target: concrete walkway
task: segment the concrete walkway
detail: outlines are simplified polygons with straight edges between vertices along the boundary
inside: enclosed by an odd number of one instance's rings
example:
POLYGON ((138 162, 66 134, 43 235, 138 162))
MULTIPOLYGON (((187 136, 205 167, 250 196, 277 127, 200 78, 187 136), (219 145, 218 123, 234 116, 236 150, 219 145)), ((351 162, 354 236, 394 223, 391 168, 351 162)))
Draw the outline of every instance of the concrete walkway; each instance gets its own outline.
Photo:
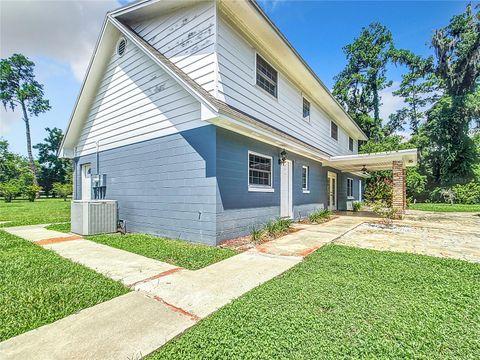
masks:
POLYGON ((122 282, 125 286, 130 286, 138 282, 176 268, 176 266, 119 249, 100 244, 84 239, 80 236, 73 234, 69 234, 45 229, 45 225, 29 225, 31 226, 14 227, 10 228, 8 227, 1 229, 7 232, 33 242, 53 251, 66 258, 96 271, 114 280, 122 282))
POLYGON ((0 358, 4 360, 9 359, 35 359, 39 360, 48 359, 75 359, 79 360, 96 359, 108 360, 125 359, 139 359, 155 350, 177 335, 193 325, 196 321, 173 310, 161 303, 138 292, 132 292, 84 310, 78 313, 0 343, 0 358))
POLYGON ((32 241, 65 257, 95 270, 132 288, 137 291, 100 304, 55 322, 0 343, 0 353, 3 359, 132 359, 147 355, 200 320, 247 292, 286 271, 302 261, 303 257, 362 223, 362 218, 341 217, 320 225, 302 225, 300 230, 251 250, 195 271, 175 267, 165 263, 89 241, 75 235, 55 232, 36 226, 2 229, 8 232, 32 241))

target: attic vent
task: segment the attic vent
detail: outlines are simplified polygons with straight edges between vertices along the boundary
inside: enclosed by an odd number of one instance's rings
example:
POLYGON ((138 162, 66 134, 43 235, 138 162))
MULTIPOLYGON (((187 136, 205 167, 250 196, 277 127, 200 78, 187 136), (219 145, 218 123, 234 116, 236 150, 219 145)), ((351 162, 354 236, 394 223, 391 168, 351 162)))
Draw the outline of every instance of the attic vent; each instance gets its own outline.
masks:
POLYGON ((120 57, 124 55, 126 48, 126 39, 122 37, 118 42, 117 45, 117 53, 120 57))

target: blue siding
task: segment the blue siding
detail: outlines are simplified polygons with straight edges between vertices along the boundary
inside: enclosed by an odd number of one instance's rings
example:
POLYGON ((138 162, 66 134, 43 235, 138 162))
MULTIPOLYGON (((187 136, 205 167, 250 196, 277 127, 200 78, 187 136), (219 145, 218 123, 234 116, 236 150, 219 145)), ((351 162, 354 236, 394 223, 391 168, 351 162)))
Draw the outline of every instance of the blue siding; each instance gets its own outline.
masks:
POLYGON ((355 175, 348 173, 341 173, 338 179, 338 210, 347 210, 347 201, 359 201, 359 181, 361 178, 355 175), (353 179, 353 196, 349 198, 347 196, 347 179, 349 178, 353 179))
POLYGON ((147 233, 209 244, 216 245, 216 199, 215 126, 206 126, 155 139, 100 152, 98 156, 98 165, 96 153, 75 159, 76 173, 76 199, 81 197, 81 178, 80 165, 91 162, 92 174, 107 174, 107 187, 106 198, 117 200, 119 205, 119 218, 127 220, 127 231, 147 233))
MULTIPOLYGON (((214 126, 209 125, 179 133, 101 152, 80 157, 75 159, 75 199, 81 198, 81 164, 91 163, 92 174, 107 174, 106 198, 117 200, 119 204, 119 218, 127 221, 127 231, 140 232, 214 245, 224 240, 248 234, 253 227, 259 227, 269 220, 280 217, 280 166, 277 161, 281 149, 214 126), (273 157, 273 192, 248 192, 248 150, 273 157)), ((354 196, 358 200, 358 178, 323 166, 318 162, 290 153, 286 155, 293 165, 293 213, 295 218, 307 217, 312 211, 327 207, 327 171, 337 172, 338 186, 338 209, 346 209, 346 177, 354 177, 354 196), (302 187, 302 166, 309 166, 309 193, 304 193, 302 187)))
MULTIPOLYGON (((217 227, 217 233, 218 241, 248 234, 253 227, 259 227, 269 220, 276 218, 280 215, 280 166, 278 162, 279 154, 282 149, 255 140, 224 129, 217 128, 217 182, 218 186, 217 227), (248 150, 273 157, 272 170, 274 192, 248 192, 248 150)), ((287 156, 293 165, 293 195, 294 217, 305 217, 313 210, 324 207, 326 203, 326 172, 320 163, 291 153, 287 156), (309 183, 310 193, 303 193, 302 184, 302 169, 304 165, 309 166, 310 176, 309 183)))

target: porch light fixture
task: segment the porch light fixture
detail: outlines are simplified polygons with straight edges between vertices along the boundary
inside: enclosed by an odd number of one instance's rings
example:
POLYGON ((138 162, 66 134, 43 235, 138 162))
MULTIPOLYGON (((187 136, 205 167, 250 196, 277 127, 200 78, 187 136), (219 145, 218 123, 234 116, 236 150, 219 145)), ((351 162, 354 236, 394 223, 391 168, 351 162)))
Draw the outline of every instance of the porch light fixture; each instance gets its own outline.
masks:
POLYGON ((287 159, 287 152, 284 150, 283 149, 280 153, 279 162, 279 164, 284 164, 287 159))
POLYGON ((364 164, 361 170, 364 175, 368 175, 368 171, 365 165, 364 164))

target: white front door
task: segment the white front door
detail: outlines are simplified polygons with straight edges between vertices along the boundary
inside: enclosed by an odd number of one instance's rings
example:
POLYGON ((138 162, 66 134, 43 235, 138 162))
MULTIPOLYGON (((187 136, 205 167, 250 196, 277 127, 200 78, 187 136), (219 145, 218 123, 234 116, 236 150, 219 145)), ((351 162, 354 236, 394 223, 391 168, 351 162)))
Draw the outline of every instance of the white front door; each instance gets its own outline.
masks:
POLYGON ((290 160, 286 160, 281 166, 280 164, 281 170, 280 199, 280 216, 289 218, 293 217, 292 194, 292 182, 293 178, 292 173, 292 163, 290 160))
POLYGON ((327 190, 328 200, 328 209, 331 210, 336 210, 337 208, 337 174, 332 172, 328 172, 327 190))
POLYGON ((81 167, 82 185, 81 190, 82 200, 91 200, 91 165, 89 164, 83 164, 81 167))

